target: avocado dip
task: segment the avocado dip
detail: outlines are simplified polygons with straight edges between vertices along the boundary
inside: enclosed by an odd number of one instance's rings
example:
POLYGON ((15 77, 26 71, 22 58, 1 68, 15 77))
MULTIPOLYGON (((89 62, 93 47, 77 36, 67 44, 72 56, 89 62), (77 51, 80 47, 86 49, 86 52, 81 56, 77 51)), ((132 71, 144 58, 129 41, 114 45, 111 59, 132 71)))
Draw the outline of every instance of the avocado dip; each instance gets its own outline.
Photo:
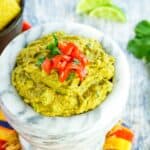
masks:
POLYGON ((112 91, 113 85, 113 79, 115 71, 114 62, 115 64, 115 59, 111 56, 105 52, 101 44, 96 40, 74 35, 70 35, 66 33, 62 32, 55 32, 45 36, 31 43, 21 50, 19 54, 16 59, 16 64, 12 72, 12 84, 16 89, 18 93, 24 101, 24 102, 28 104, 37 112, 45 116, 70 116, 80 114, 94 109, 102 103, 106 98, 108 94, 112 91), (49 51, 46 47, 53 41, 53 37, 54 33, 57 38, 59 42, 71 42, 75 44, 86 57, 88 59, 88 63, 85 68, 87 73, 82 82, 75 73, 71 73, 68 77, 64 82, 60 82, 59 77, 59 73, 54 69, 48 74, 43 70, 41 68, 37 63, 39 59, 49 57, 47 58, 52 59, 49 55, 49 51))

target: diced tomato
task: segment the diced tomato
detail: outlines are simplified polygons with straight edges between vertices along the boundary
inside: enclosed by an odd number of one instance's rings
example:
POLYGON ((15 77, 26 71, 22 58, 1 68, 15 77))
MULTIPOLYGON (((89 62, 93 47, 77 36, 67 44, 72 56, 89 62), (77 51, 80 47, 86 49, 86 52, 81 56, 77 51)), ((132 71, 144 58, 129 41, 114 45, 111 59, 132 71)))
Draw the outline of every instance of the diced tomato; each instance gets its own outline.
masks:
POLYGON ((69 74, 72 70, 76 70, 78 67, 77 65, 72 62, 71 62, 67 64, 64 70, 60 72, 60 81, 62 82, 66 80, 69 75, 69 74))
POLYGON ((72 43, 70 42, 68 43, 59 43, 58 46, 59 50, 60 49, 63 54, 67 55, 71 55, 72 51, 77 47, 72 43))
POLYGON ((65 65, 66 67, 67 61, 68 63, 71 59, 71 57, 66 55, 59 55, 55 56, 52 60, 52 67, 56 69, 60 69, 60 70, 64 69, 65 65))
POLYGON ((80 79, 82 81, 85 77, 87 73, 85 68, 78 68, 76 71, 76 72, 80 79))
POLYGON ((133 141, 134 136, 133 132, 126 128, 122 128, 120 129, 119 129, 112 133, 110 136, 114 136, 127 140, 131 142, 133 141))
POLYGON ((45 70, 45 72, 50 73, 51 69, 56 69, 59 73, 59 77, 61 82, 65 81, 71 72, 73 71, 79 76, 80 80, 83 80, 86 74, 86 70, 85 67, 88 63, 88 61, 87 59, 82 52, 80 52, 78 48, 74 43, 71 42, 67 43, 58 43, 58 47, 62 53, 63 54, 57 55, 54 57, 53 57, 51 61, 46 59, 42 65, 43 70, 45 70), (74 61, 77 60, 77 63, 74 61))
POLYGON ((83 66, 86 66, 88 63, 88 61, 84 54, 80 53, 80 55, 78 55, 77 59, 80 61, 83 66))
POLYGON ((43 65, 41 65, 43 70, 48 74, 50 73, 52 68, 51 62, 47 57, 42 64, 43 65))
POLYGON ((73 62, 69 62, 71 63, 68 63, 65 69, 66 70, 68 71, 68 75, 71 71, 75 71, 79 77, 81 81, 83 80, 86 74, 86 71, 84 67, 83 69, 83 66, 75 64, 73 62))
POLYGON ((69 62, 71 59, 71 57, 66 55, 58 55, 56 56, 52 59, 53 63, 57 63, 56 64, 61 61, 65 61, 69 62))
POLYGON ((72 43, 68 43, 66 47, 65 54, 70 55, 71 55, 72 52, 76 49, 78 48, 72 43))
POLYGON ((0 140, 0 150, 5 150, 6 148, 6 146, 7 142, 3 140, 0 140))
POLYGON ((63 54, 67 55, 71 55, 73 57, 77 56, 78 53, 79 55, 79 51, 76 45, 70 42, 68 43, 59 43, 58 46, 59 50, 60 49, 63 54))
POLYGON ((63 62, 58 62, 58 64, 55 64, 57 65, 53 68, 58 69, 58 72, 62 71, 62 69, 63 71, 67 64, 67 61, 61 61, 63 62))
POLYGON ((60 49, 62 53, 64 53, 67 45, 67 43, 60 43, 59 41, 58 46, 59 50, 60 49))
POLYGON ((66 68, 69 70, 74 70, 78 69, 78 65, 73 63, 74 62, 71 62, 67 64, 66 68))
POLYGON ((80 54, 80 52, 78 48, 74 45, 74 48, 71 54, 72 57, 74 58, 78 58, 78 57, 80 54))
POLYGON ((61 82, 63 82, 68 78, 70 71, 68 68, 65 68, 64 70, 60 72, 60 74, 59 78, 61 82))
POLYGON ((23 21, 22 27, 22 31, 25 31, 31 28, 33 26, 29 25, 31 24, 26 21, 23 21))

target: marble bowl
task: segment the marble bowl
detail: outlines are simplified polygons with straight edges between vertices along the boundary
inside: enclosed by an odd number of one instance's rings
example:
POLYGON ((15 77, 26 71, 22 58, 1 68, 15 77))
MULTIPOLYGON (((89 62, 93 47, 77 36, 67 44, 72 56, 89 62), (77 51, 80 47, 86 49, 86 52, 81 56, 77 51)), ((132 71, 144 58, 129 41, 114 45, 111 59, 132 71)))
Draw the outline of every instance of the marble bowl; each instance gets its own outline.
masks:
POLYGON ((32 145, 35 149, 50 150, 48 149, 57 150, 95 150, 97 145, 99 145, 99 149, 105 137, 106 132, 112 128, 112 127, 121 117, 122 112, 126 104, 128 96, 130 79, 129 73, 129 69, 126 58, 123 53, 120 49, 118 45, 110 38, 106 36, 101 32, 89 26, 75 23, 67 23, 57 23, 43 24, 21 34, 8 44, 4 51, 0 57, 0 105, 8 119, 9 123, 17 130, 21 137, 22 137, 32 145), (115 66, 116 70, 115 74, 113 91, 109 94, 106 100, 98 107, 92 111, 83 114, 70 117, 46 117, 42 116, 37 113, 21 99, 14 88, 11 84, 11 72, 15 64, 16 57, 21 49, 25 47, 29 43, 47 34, 55 31, 64 31, 71 34, 80 35, 87 37, 94 38, 100 41, 106 52, 112 55, 116 58, 116 62, 115 66))

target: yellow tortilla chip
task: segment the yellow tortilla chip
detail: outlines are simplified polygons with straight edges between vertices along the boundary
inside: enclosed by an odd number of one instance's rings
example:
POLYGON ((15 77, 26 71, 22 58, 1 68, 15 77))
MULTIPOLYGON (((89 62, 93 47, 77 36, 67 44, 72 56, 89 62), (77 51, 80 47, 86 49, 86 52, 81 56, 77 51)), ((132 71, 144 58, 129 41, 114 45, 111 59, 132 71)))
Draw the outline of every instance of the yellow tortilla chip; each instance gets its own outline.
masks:
POLYGON ((5 120, 5 117, 0 108, 0 120, 5 120))
POLYGON ((0 30, 4 29, 16 16, 20 13, 21 9, 19 5, 16 1, 17 0, 0 0, 0 30))
POLYGON ((17 3, 20 4, 21 0, 16 0, 17 3))
POLYGON ((103 150, 131 150, 132 145, 131 142, 128 141, 120 138, 112 137, 108 137, 110 138, 107 138, 103 148, 103 150))

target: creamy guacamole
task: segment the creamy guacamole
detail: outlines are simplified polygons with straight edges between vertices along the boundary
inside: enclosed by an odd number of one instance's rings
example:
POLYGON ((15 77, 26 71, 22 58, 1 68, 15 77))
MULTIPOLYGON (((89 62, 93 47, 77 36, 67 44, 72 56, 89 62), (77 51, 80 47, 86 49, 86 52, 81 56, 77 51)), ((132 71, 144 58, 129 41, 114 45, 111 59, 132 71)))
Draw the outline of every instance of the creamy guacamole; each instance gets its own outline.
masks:
POLYGON ((115 59, 104 51, 100 43, 96 40, 78 36, 72 35, 67 34, 63 32, 54 32, 60 42, 71 42, 75 43, 88 59, 89 63, 86 67, 87 71, 87 74, 84 80, 82 81, 76 76, 72 77, 65 81, 63 83, 59 81, 58 73, 54 70, 48 75, 38 66, 36 64, 38 58, 48 55, 48 51, 45 47, 53 40, 52 34, 43 37, 33 42, 23 49, 21 51, 16 60, 16 64, 12 72, 12 83, 15 88, 20 96, 21 96, 25 103, 29 104, 35 111, 45 116, 70 116, 86 112, 95 108, 101 104, 106 98, 108 94, 112 91, 113 83, 112 84, 115 70, 114 65, 115 59))

